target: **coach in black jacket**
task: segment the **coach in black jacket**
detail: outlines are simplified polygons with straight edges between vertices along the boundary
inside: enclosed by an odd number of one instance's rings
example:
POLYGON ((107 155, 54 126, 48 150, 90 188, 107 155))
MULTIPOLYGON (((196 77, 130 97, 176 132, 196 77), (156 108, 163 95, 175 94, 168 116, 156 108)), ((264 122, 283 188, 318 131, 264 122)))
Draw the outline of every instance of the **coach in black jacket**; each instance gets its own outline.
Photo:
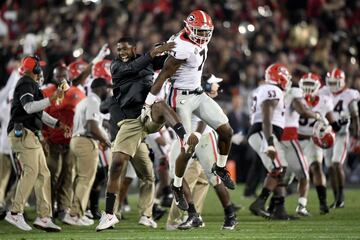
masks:
POLYGON ((154 71, 161 68, 166 58, 162 54, 172 49, 176 45, 173 43, 165 43, 154 48, 144 55, 140 55, 136 54, 136 44, 132 38, 121 38, 117 44, 117 50, 118 56, 112 63, 110 67, 114 87, 113 91, 114 95, 109 109, 111 117, 110 123, 117 123, 119 130, 113 143, 112 153, 112 161, 109 173, 109 180, 107 185, 106 202, 106 212, 100 220, 97 230, 104 230, 119 222, 113 212, 114 211, 115 193, 119 193, 119 180, 122 170, 128 161, 130 160, 140 180, 140 189, 139 208, 141 215, 139 223, 149 227, 156 228, 157 224, 152 220, 152 209, 154 200, 155 180, 152 163, 148 155, 149 151, 143 140, 147 134, 157 131, 164 124, 165 118, 181 137, 185 135, 185 131, 177 116, 173 110, 162 101, 158 102, 157 107, 151 109, 151 116, 145 121, 141 121, 140 116, 145 100, 153 82, 154 71))

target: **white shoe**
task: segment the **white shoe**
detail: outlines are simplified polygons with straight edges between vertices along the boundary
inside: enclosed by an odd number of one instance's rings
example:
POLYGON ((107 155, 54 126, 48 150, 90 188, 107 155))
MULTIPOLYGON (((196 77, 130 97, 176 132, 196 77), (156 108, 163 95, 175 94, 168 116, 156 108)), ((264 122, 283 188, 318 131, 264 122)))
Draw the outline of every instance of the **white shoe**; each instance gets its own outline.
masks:
POLYGON ((90 210, 86 210, 85 215, 87 217, 91 219, 95 218, 94 217, 90 210))
POLYGON ((140 221, 139 219, 139 224, 149 227, 153 228, 157 228, 157 224, 152 218, 145 216, 141 216, 140 221))
POLYGON ((168 231, 172 231, 177 230, 177 228, 179 224, 166 224, 166 230, 168 231))
POLYGON ((125 212, 130 212, 131 210, 131 209, 130 205, 127 204, 122 206, 122 211, 125 212))
POLYGON ((26 222, 23 216, 23 214, 19 213, 15 214, 17 215, 12 215, 10 211, 8 211, 6 215, 5 220, 11 224, 12 224, 22 230, 27 231, 31 231, 32 229, 26 222))
POLYGON ((33 225, 37 228, 43 230, 47 232, 57 232, 61 231, 61 227, 60 227, 53 223, 53 222, 50 217, 45 217, 43 218, 37 217, 34 222, 33 225))
POLYGON ((70 225, 79 226, 88 226, 93 224, 94 222, 91 223, 88 218, 85 219, 84 217, 80 218, 77 216, 72 216, 68 213, 67 212, 62 222, 70 225))
POLYGON ((112 227, 119 222, 119 221, 115 214, 108 214, 104 212, 103 211, 102 216, 97 227, 96 226, 96 231, 100 231, 111 228, 112 227))
POLYGON ((91 219, 84 215, 84 217, 83 215, 80 219, 81 222, 88 226, 93 225, 94 224, 94 220, 91 219))
POLYGON ((309 216, 311 215, 307 209, 306 208, 306 207, 300 204, 296 207, 296 213, 301 216, 309 216))

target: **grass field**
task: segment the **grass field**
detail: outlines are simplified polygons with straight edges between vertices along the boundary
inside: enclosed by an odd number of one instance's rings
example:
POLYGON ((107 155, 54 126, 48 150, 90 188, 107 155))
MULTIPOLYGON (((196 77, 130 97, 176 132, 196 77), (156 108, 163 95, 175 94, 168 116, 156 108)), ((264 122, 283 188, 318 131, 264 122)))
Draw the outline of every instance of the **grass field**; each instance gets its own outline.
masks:
MULTIPOLYGON (((92 227, 84 228, 69 226, 60 224, 63 229, 62 233, 46 233, 36 229, 30 232, 24 232, 7 223, 6 221, 0 221, 0 239, 78 239, 219 239, 326 239, 360 239, 360 190, 356 189, 348 189, 346 192, 346 208, 333 210, 327 216, 320 216, 318 212, 318 204, 315 191, 312 189, 310 193, 309 208, 313 216, 308 218, 303 218, 299 220, 286 222, 276 221, 271 221, 257 217, 251 215, 247 208, 252 200, 242 198, 242 186, 238 186, 236 190, 232 192, 232 197, 234 201, 245 206, 238 214, 239 223, 234 231, 228 231, 220 230, 223 220, 223 211, 218 200, 216 198, 214 192, 210 189, 208 197, 205 204, 205 209, 202 215, 206 225, 205 228, 195 229, 188 231, 165 231, 165 217, 158 222, 158 229, 148 229, 137 224, 138 218, 136 207, 136 195, 131 195, 130 200, 133 211, 126 215, 127 219, 120 222, 115 229, 98 233, 94 231, 96 224, 92 227)), ((295 209, 297 197, 293 195, 288 198, 287 203, 287 208, 291 213, 295 209)), ((27 212, 33 222, 34 219, 34 209, 27 212)), ((331 202, 332 198, 329 190, 328 194, 331 202)))

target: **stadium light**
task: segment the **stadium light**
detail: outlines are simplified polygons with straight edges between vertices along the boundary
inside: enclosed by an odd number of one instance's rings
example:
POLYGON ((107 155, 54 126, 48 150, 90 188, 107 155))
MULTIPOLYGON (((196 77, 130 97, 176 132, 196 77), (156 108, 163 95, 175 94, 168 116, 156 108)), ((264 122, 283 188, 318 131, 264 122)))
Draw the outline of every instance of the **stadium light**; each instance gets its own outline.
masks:
POLYGON ((81 55, 83 54, 83 49, 81 48, 77 48, 79 49, 75 49, 73 52, 73 56, 76 58, 77 58, 81 55))
POLYGON ((255 30, 255 26, 253 24, 249 24, 247 27, 247 29, 249 32, 253 32, 255 30))
POLYGON ((247 30, 246 30, 245 26, 241 25, 239 25, 238 30, 240 34, 245 34, 247 30))

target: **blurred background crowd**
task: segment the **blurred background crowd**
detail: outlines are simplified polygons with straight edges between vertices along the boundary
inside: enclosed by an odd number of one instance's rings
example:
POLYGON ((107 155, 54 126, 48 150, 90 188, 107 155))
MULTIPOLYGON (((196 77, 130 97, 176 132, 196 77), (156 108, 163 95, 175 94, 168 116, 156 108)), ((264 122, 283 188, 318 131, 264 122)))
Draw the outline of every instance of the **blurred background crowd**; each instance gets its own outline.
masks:
MULTIPOLYGON (((3 0, 0 11, 0 88, 5 85, 10 74, 19 64, 19 60, 25 54, 35 53, 48 63, 45 70, 45 80, 50 79, 53 67, 60 62, 68 64, 78 58, 86 60, 93 58, 104 43, 108 43, 114 51, 116 41, 125 34, 137 38, 139 52, 144 52, 156 43, 166 41, 173 34, 182 29, 185 17, 194 9, 203 9, 212 17, 216 28, 209 46, 208 58, 205 67, 205 72, 214 74, 224 79, 221 86, 222 90, 219 100, 232 118, 232 125, 235 131, 245 133, 249 126, 248 95, 262 79, 266 66, 275 61, 285 63, 292 72, 294 81, 310 70, 319 74, 324 78, 328 70, 334 66, 338 66, 346 72, 348 85, 360 90, 359 50, 360 46, 360 0, 250 0, 246 1, 232 0, 141 0, 22 0, 3 0)), ((245 146, 236 146, 233 158, 239 156, 239 151, 251 151, 245 146)), ((239 169, 248 169, 251 162, 241 161, 239 169)), ((239 172, 241 180, 245 180, 246 173, 239 172)), ((254 154, 248 153, 249 159, 254 158, 254 154)), ((115 57, 110 54, 109 59, 115 57)))

